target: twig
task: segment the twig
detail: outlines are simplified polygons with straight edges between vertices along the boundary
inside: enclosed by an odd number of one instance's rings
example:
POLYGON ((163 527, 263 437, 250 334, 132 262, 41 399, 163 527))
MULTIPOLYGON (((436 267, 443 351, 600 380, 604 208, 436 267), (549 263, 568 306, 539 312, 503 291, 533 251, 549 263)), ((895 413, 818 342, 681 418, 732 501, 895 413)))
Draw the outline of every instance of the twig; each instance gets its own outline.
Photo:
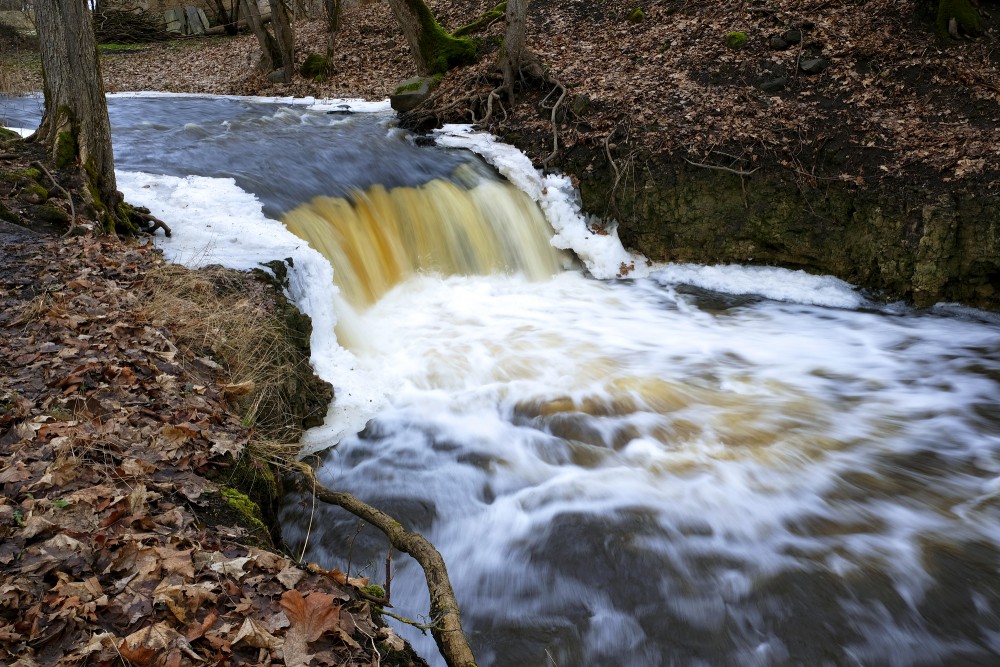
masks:
POLYGON ((688 163, 698 167, 731 173, 742 176, 747 176, 755 172, 761 168, 756 166, 754 169, 747 171, 734 169, 727 167, 696 162, 683 158, 688 163))
POLYGON ((70 193, 62 187, 45 166, 40 161, 34 161, 30 165, 40 169, 46 174, 56 188, 63 193, 69 202, 71 210, 70 227, 64 236, 68 236, 76 227, 76 217, 75 208, 70 193))
MULTIPOLYGON (((359 521, 357 528, 350 541, 348 553, 348 557, 346 569, 346 577, 349 581, 352 562, 353 550, 356 539, 365 526, 364 521, 359 521)), ((314 497, 315 499, 315 492, 314 497)))
POLYGON ((312 495, 312 506, 307 527, 307 531, 298 561, 301 563, 304 561, 306 552, 310 538, 316 509, 316 497, 314 492, 312 495))
POLYGON ((384 594, 387 604, 391 599, 391 582, 392 578, 391 563, 392 549, 391 546, 387 551, 385 562, 385 577, 384 594))

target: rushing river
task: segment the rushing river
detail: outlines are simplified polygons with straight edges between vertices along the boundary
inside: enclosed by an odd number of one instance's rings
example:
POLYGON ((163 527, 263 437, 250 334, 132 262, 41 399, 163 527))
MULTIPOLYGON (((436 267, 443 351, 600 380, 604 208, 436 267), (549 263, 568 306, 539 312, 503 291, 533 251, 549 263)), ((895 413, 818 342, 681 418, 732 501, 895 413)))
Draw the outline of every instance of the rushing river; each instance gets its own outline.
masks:
MULTIPOLYGON (((391 115, 238 99, 113 97, 110 109, 121 184, 130 200, 147 204, 176 228, 164 252, 187 263, 217 261, 243 267, 271 257, 295 257, 291 293, 314 319, 314 365, 338 391, 326 425, 307 435, 307 446, 325 452, 320 477, 331 487, 349 490, 428 536, 444 555, 480 665, 491 665, 1000 665, 1000 319, 954 306, 922 311, 877 304, 838 280, 770 269, 638 265, 629 280, 593 278, 616 274, 624 251, 576 218, 566 192, 504 158, 504 150, 457 130, 439 143, 476 143, 527 191, 523 195, 468 150, 427 146, 389 125, 391 115), (310 250, 267 217, 280 219, 324 255, 310 250), (586 266, 550 243, 578 250, 586 266)), ((282 516, 286 540, 313 560, 366 575, 382 583, 387 542, 347 514, 290 498, 282 516)), ((418 620, 427 608, 423 579, 414 562, 396 554, 391 586, 397 612, 418 620)), ((24 99, 0 101, 0 121, 24 127, 38 120, 24 99)), ((430 639, 406 632, 426 657, 439 660, 430 639)))

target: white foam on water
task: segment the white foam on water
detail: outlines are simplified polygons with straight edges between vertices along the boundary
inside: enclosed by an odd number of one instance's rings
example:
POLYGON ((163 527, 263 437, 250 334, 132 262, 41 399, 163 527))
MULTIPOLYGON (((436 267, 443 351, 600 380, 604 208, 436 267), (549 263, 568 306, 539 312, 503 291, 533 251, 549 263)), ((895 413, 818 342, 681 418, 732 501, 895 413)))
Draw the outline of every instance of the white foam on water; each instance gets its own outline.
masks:
POLYGON ((192 176, 183 178, 134 172, 116 172, 119 188, 130 203, 146 207, 173 229, 171 238, 157 236, 157 244, 169 261, 193 267, 215 264, 241 270, 263 268, 262 262, 292 258, 294 265, 289 271, 289 297, 301 311, 312 319, 311 360, 318 375, 335 386, 336 399, 327 417, 327 426, 308 432, 303 444, 312 450, 333 446, 342 438, 361 429, 373 413, 387 402, 389 386, 376 375, 359 371, 361 365, 353 354, 338 344, 334 331, 337 320, 337 289, 334 285, 332 270, 327 260, 290 232, 279 222, 264 216, 258 199, 235 185, 235 180, 192 176))
POLYGON ((252 103, 293 105, 306 107, 318 111, 347 111, 355 113, 374 113, 391 111, 391 107, 388 99, 380 101, 372 101, 355 98, 322 98, 306 97, 302 98, 273 96, 249 96, 215 95, 196 93, 181 93, 150 91, 140 91, 138 92, 120 92, 108 94, 108 98, 133 98, 196 99, 235 100, 252 103))

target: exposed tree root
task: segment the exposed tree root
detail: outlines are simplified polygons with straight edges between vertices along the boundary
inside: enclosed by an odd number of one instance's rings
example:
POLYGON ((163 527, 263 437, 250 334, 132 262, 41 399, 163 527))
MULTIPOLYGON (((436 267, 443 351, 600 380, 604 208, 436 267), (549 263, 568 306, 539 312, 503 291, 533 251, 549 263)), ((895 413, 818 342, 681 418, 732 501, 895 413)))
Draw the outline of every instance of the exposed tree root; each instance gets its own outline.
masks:
POLYGON ((420 534, 406 531, 398 521, 380 510, 361 501, 349 493, 332 491, 319 483, 311 467, 301 463, 298 469, 301 474, 296 480, 299 490, 313 494, 319 501, 339 506, 377 528, 386 535, 393 547, 412 556, 420 565, 424 572, 430 596, 431 633, 448 667, 475 667, 475 659, 462 628, 459 609, 443 558, 430 542, 420 534))
POLYGON ((38 168, 46 175, 53 184, 66 198, 69 203, 71 209, 69 222, 70 226, 64 237, 70 235, 76 227, 76 215, 75 206, 73 202, 71 194, 65 189, 58 182, 45 166, 40 162, 36 161, 31 163, 31 166, 38 168))
POLYGON ((168 225, 161 220, 151 214, 148 208, 132 206, 130 204, 128 212, 130 220, 143 232, 150 235, 154 234, 157 229, 163 229, 165 236, 170 237, 172 233, 168 225))

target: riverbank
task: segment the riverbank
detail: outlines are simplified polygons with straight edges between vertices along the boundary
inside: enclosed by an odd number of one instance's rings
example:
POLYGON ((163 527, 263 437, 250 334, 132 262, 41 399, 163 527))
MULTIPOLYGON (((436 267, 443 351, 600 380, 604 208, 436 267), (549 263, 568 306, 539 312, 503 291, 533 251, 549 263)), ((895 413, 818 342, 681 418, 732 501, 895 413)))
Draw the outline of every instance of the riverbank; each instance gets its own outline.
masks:
MULTIPOLYGON (((59 238, 52 235, 53 223, 37 215, 43 176, 29 164, 39 156, 21 141, 5 141, 0 166, 0 204, 20 224, 0 220, 0 489, 0 660, 6 664, 47 664, 74 659, 101 666, 124 660, 136 665, 217 663, 264 664, 318 664, 341 665, 410 664, 411 657, 391 658, 404 644, 378 620, 355 588, 367 584, 285 554, 272 512, 281 492, 282 466, 289 466, 302 429, 322 418, 332 397, 330 387, 313 376, 309 361, 309 325, 264 272, 242 273, 213 267, 195 271, 167 264, 151 244, 84 235, 59 238)), ((58 196, 44 200, 61 211, 58 196)))
MULTIPOLYGON (((1000 51, 996 47, 999 10, 983 3, 984 34, 944 40, 935 35, 933 3, 903 0, 881 3, 776 1, 760 6, 727 0, 642 6, 620 0, 593 10, 567 0, 545 0, 529 5, 528 45, 547 67, 552 83, 521 83, 512 109, 501 100, 485 128, 525 151, 539 165, 569 173, 579 182, 585 210, 617 224, 622 241, 655 260, 776 265, 836 275, 891 299, 904 298, 922 306, 945 300, 1000 309, 1000 147, 992 138, 1000 129, 1000 51)), ((291 84, 277 84, 252 71, 258 51, 252 35, 189 39, 105 52, 102 66, 108 91, 155 90, 204 93, 383 98, 414 72, 408 49, 386 5, 369 3, 346 8, 332 74, 319 81, 296 76, 291 84)), ((495 64, 504 23, 498 22, 476 35, 483 52, 479 64, 449 72, 430 101, 403 121, 420 127, 484 119, 489 94, 499 83, 495 64)), ((471 21, 493 6, 477 0, 439 0, 430 3, 441 24, 452 30, 471 21)), ((301 21, 297 26, 297 62, 325 47, 322 21, 301 21)))

